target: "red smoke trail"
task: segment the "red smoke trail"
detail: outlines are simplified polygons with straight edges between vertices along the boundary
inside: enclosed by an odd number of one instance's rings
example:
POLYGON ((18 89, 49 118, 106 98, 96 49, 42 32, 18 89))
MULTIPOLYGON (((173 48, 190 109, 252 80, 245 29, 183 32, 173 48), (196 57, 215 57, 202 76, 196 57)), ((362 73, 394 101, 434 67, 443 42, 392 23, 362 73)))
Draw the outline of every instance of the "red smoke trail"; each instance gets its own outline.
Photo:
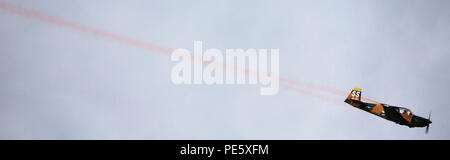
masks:
MULTIPOLYGON (((163 47, 150 43, 111 33, 91 28, 64 20, 60 18, 51 16, 31 10, 22 8, 21 7, 10 4, 4 2, 0 2, 0 9, 14 14, 23 16, 54 24, 59 26, 76 30, 83 32, 89 33, 94 35, 108 39, 114 40, 131 45, 162 53, 169 55, 172 53, 173 49, 163 47)), ((291 85, 295 85, 327 92, 346 96, 348 92, 343 91, 335 89, 329 87, 325 87, 310 83, 303 83, 296 81, 280 77, 280 81, 285 82, 291 85)), ((289 89, 303 93, 310 96, 318 97, 322 99, 328 99, 330 102, 330 98, 297 88, 293 87, 284 86, 283 88, 289 89)), ((365 100, 377 103, 376 101, 365 98, 362 99, 365 100)), ((206 63, 204 62, 199 62, 194 56, 192 59, 200 63, 206 63)), ((251 72, 247 69, 244 69, 246 73, 251 72)))
POLYGON ((110 39, 125 43, 155 51, 162 53, 168 54, 172 54, 172 49, 167 48, 158 46, 153 44, 137 40, 122 36, 110 33, 95 29, 80 25, 55 17, 43 14, 32 10, 24 9, 20 7, 10 4, 4 2, 0 2, 0 9, 4 10, 8 12, 12 13, 26 17, 36 19, 57 25, 63 27, 72 29, 84 32, 91 33, 91 34, 110 39))
POLYGON ((282 87, 286 89, 288 89, 299 92, 306 95, 319 98, 326 101, 340 105, 345 104, 343 100, 339 100, 339 99, 332 98, 318 94, 314 93, 310 91, 295 87, 281 84, 281 88, 282 87))

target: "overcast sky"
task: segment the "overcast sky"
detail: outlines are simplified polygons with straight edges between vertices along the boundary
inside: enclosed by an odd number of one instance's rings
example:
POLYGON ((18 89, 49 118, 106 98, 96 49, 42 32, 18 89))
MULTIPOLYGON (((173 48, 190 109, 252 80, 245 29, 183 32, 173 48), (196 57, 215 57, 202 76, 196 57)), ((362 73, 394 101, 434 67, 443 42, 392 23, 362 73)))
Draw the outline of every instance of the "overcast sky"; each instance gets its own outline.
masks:
MULTIPOLYGON (((258 85, 174 85, 170 78, 171 69, 176 64, 165 54, 39 20, 22 16, 0 9, 0 139, 450 139, 450 108, 448 91, 450 87, 450 0, 366 0, 263 1, 197 0, 193 1, 81 0, 66 1, 54 0, 0 0, 47 15, 56 16, 73 23, 170 48, 186 48, 192 50, 194 40, 202 40, 204 48, 280 49, 280 76, 302 82, 307 82, 349 92, 354 87, 361 87, 363 96, 388 104, 410 108, 413 113, 425 117, 432 111, 432 123, 429 134, 425 134, 425 128, 410 128, 393 123, 347 105, 333 103, 317 97, 283 88, 275 96, 260 96, 258 85)), ((318 94, 343 101, 346 96, 304 88, 318 94)))

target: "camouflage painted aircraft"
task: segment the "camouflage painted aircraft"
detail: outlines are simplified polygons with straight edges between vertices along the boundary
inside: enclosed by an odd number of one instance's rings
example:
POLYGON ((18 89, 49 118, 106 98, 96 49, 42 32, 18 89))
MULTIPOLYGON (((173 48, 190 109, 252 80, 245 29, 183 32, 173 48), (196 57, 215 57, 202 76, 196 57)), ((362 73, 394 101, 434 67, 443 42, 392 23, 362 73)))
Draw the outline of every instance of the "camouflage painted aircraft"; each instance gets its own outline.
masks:
POLYGON ((409 109, 401 107, 391 106, 386 104, 376 103, 378 104, 362 102, 361 99, 361 88, 354 88, 345 100, 345 102, 357 108, 368 112, 380 117, 396 123, 401 125, 405 125, 411 128, 414 127, 426 127, 426 133, 428 133, 429 125, 431 122, 430 118, 431 112, 428 119, 418 116, 414 115, 409 109))

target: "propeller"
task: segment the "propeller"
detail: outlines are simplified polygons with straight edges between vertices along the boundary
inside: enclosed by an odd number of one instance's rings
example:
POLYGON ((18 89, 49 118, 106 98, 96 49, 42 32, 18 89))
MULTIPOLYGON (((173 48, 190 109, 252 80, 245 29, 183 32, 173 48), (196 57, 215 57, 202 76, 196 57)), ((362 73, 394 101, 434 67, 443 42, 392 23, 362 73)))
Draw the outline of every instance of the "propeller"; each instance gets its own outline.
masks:
MULTIPOLYGON (((426 128, 426 135, 428 133, 429 129, 429 123, 426 128)), ((430 112, 428 120, 431 120, 431 112, 430 112)))

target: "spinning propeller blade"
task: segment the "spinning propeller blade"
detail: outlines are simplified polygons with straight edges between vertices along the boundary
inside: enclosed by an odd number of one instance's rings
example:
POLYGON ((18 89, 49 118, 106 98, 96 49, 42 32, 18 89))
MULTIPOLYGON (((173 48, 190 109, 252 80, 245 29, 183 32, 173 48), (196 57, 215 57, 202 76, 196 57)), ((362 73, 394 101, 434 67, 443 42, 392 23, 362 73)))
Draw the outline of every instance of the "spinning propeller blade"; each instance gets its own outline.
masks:
MULTIPOLYGON (((426 135, 428 133, 429 129, 429 123, 426 128, 426 135)), ((430 112, 428 120, 431 120, 431 112, 430 112)))

